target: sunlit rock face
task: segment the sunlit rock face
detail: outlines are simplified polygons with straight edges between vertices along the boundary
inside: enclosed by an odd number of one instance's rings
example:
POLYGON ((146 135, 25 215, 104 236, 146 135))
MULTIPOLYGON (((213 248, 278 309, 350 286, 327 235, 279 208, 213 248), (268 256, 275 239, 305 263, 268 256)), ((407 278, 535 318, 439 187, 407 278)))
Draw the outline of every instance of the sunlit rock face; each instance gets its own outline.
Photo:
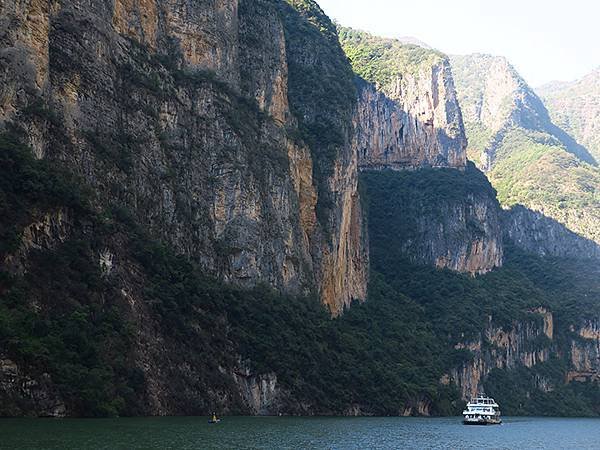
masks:
MULTIPOLYGON (((367 79, 357 78, 358 103, 354 117, 356 131, 353 140, 360 171, 367 172, 376 170, 415 171, 414 180, 420 178, 419 169, 449 169, 465 172, 467 168, 467 141, 448 57, 435 51, 405 44, 397 40, 380 38, 355 30, 341 29, 342 44, 357 72, 367 79), (364 60, 360 56, 365 53, 372 55, 372 59, 364 60)), ((402 215, 418 218, 397 237, 401 251, 414 261, 462 272, 482 274, 502 265, 503 253, 499 217, 499 207, 493 191, 485 189, 454 197, 450 200, 433 186, 415 187, 410 183, 395 188, 403 190, 414 190, 413 195, 392 191, 387 193, 391 203, 400 202, 408 214, 390 212, 395 221, 403 221, 402 215), (433 199, 419 200, 422 191, 431 191, 433 199)), ((381 198, 382 204, 371 204, 370 214, 379 214, 386 209, 387 199, 381 198)), ((475 180, 482 177, 473 169, 466 174, 475 180)))
MULTIPOLYGON (((293 136, 299 121, 290 110, 289 95, 290 68, 309 64, 296 49, 289 55, 290 42, 286 38, 286 22, 306 20, 283 2, 216 0, 206 2, 142 0, 118 0, 109 4, 82 2, 30 2, 2 5, 2 84, 0 88, 0 120, 4 126, 17 122, 38 157, 59 159, 85 178, 96 192, 100 204, 115 203, 127 207, 151 233, 201 264, 210 274, 248 286, 261 281, 292 294, 316 290, 335 315, 354 299, 365 299, 368 263, 357 184, 357 158, 350 143, 352 134, 351 104, 335 125, 344 131, 330 172, 315 180, 313 154, 319 151, 293 136), (316 218, 319 184, 322 195, 330 198, 324 217, 316 218)), ((340 67, 351 77, 351 70, 337 46, 318 37, 304 44, 304 54, 319 55, 318 46, 337 48, 340 67)), ((316 62, 324 67, 331 63, 324 58, 316 62)))
POLYGON ((374 168, 413 169, 423 167, 447 167, 463 169, 466 164, 466 140, 461 113, 456 96, 449 64, 445 58, 431 66, 425 65, 415 74, 407 73, 394 79, 393 85, 383 91, 378 91, 373 84, 358 81, 359 97, 356 119, 358 125, 354 143, 359 154, 359 164, 362 169, 374 168))
MULTIPOLYGON (((484 330, 478 340, 458 343, 455 348, 469 350, 473 356, 470 361, 457 368, 451 370, 443 379, 442 383, 453 383, 459 388, 463 399, 467 400, 482 391, 485 379, 492 369, 513 369, 520 365, 530 368, 548 360, 553 352, 552 341, 554 337, 554 321, 552 313, 545 308, 540 307, 530 310, 533 319, 528 321, 516 321, 509 327, 500 327, 490 322, 484 330)), ((553 389, 543 380, 539 380, 541 387, 545 386, 546 390, 553 389)))

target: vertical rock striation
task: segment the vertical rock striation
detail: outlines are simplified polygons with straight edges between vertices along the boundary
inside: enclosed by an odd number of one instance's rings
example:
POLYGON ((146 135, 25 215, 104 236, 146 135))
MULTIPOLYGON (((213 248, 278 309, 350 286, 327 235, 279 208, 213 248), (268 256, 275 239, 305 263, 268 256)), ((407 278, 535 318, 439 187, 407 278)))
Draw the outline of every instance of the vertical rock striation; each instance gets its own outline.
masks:
POLYGON ((459 367, 451 370, 449 375, 444 377, 443 382, 456 384, 460 390, 463 400, 467 400, 482 390, 484 380, 492 369, 513 369, 520 365, 530 368, 537 364, 548 360, 553 350, 551 345, 554 335, 554 325, 552 312, 540 307, 529 311, 533 315, 542 320, 531 320, 515 321, 510 328, 496 326, 492 323, 491 319, 479 339, 474 341, 456 344, 455 348, 468 350, 472 356, 470 360, 459 367))
POLYGON ((361 168, 380 168, 384 167, 398 169, 428 167, 441 167, 464 168, 466 164, 466 140, 460 107, 458 103, 449 61, 446 56, 434 50, 403 43, 397 40, 380 38, 361 31, 340 27, 340 41, 356 72, 362 79, 357 80, 359 99, 355 120, 357 127, 354 143, 359 154, 359 164, 361 168))
MULTIPOLYGON (((304 118, 296 116, 290 109, 289 83, 301 65, 289 37, 291 26, 308 25, 308 19, 285 2, 222 0, 204 2, 143 0, 118 0, 110 4, 89 5, 84 2, 43 2, 34 0, 20 4, 2 5, 1 64, 0 127, 18 126, 38 156, 59 160, 87 180, 97 194, 98 205, 119 204, 129 209, 150 232, 199 263, 207 272, 232 282, 251 285, 262 281, 287 292, 304 293, 316 288, 335 315, 354 299, 365 299, 368 265, 357 186, 357 163, 349 140, 352 133, 351 104, 336 124, 342 131, 331 173, 315 172, 315 157, 320 151, 310 139, 295 138, 304 118), (317 220, 317 208, 327 200, 328 205, 323 220, 317 220)), ((306 52, 318 56, 320 47, 339 49, 337 69, 351 78, 351 71, 336 43, 319 32, 301 44, 306 52)), ((325 49, 318 64, 329 65, 325 49)))
MULTIPOLYGON (((467 169, 466 149, 467 143, 463 122, 448 58, 436 51, 381 38, 356 30, 341 28, 340 33, 342 45, 353 65, 355 71, 366 79, 357 78, 358 102, 354 118, 356 130, 353 141, 360 170, 365 171, 388 169, 457 169, 468 174, 453 180, 465 187, 472 181, 475 185, 481 177, 476 170, 467 169)), ((396 237, 402 252, 413 260, 461 272, 485 273, 502 264, 502 238, 499 223, 499 209, 494 193, 485 183, 479 188, 461 190, 461 194, 450 199, 437 191, 438 183, 401 182, 393 187, 391 183, 380 204, 372 205, 370 214, 385 213, 387 203, 399 203, 404 210, 391 213, 393 220, 404 224, 400 233, 396 237), (403 215, 415 219, 409 225, 403 215)), ((452 177, 443 173, 422 175, 417 172, 409 177, 416 181, 419 177, 436 178, 452 177)), ((400 179, 407 181, 405 176, 398 175, 400 179)))
POLYGON ((445 58, 431 66, 423 66, 418 73, 400 75, 394 79, 392 88, 387 91, 378 91, 373 84, 358 80, 359 101, 356 114, 357 130, 354 143, 359 155, 359 164, 362 169, 390 168, 397 169, 414 169, 424 167, 449 167, 463 169, 466 164, 466 142, 460 109, 456 98, 449 63, 445 58))

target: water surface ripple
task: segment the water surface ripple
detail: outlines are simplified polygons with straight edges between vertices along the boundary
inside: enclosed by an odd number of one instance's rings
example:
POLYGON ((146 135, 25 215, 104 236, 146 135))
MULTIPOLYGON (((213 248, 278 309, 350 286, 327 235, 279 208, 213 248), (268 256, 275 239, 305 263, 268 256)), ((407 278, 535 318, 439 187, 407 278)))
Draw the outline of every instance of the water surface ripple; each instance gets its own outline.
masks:
POLYGON ((206 417, 169 417, 165 418, 81 419, 0 419, 0 448, 9 449, 345 449, 600 449, 600 419, 536 418, 514 417, 505 418, 502 425, 485 427, 463 426, 459 418, 370 418, 227 417, 218 425, 208 425, 206 417))

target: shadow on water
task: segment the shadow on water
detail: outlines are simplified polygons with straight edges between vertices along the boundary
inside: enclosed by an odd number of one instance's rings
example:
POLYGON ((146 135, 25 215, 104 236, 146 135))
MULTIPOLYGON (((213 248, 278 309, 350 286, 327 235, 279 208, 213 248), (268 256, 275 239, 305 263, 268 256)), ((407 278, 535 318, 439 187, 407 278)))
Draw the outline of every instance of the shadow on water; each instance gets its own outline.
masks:
POLYGON ((461 417, 437 418, 361 417, 357 418, 329 417, 227 417, 217 425, 208 425, 208 417, 166 417, 162 418, 89 419, 8 419, 0 421, 1 448, 22 449, 38 448, 45 449, 116 449, 211 448, 322 449, 409 448, 508 448, 530 449, 537 448, 566 448, 593 449, 600 441, 600 419, 576 419, 521 417, 507 417, 501 426, 469 427, 461 425, 461 417))

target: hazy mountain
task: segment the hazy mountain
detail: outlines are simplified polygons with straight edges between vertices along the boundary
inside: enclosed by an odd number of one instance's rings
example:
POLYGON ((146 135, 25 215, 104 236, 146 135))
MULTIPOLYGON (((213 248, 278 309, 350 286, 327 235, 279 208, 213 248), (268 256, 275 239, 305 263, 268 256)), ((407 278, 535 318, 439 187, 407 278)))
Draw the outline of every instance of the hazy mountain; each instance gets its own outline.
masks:
POLYGON ((420 39, 413 36, 400 36, 395 38, 398 41, 405 44, 413 45, 429 49, 433 48, 428 44, 420 39))
POLYGON ((547 84, 536 89, 548 108, 553 121, 559 126, 576 138, 579 142, 586 146, 595 158, 600 161, 600 67, 577 81, 569 82, 555 82, 547 84))
POLYGON ((498 192, 501 203, 506 207, 521 204, 557 220, 580 235, 600 242, 600 203, 598 199, 600 184, 600 172, 592 155, 569 134, 552 122, 549 113, 541 100, 505 58, 476 54, 451 57, 456 85, 469 141, 468 152, 469 158, 485 171, 498 192))

